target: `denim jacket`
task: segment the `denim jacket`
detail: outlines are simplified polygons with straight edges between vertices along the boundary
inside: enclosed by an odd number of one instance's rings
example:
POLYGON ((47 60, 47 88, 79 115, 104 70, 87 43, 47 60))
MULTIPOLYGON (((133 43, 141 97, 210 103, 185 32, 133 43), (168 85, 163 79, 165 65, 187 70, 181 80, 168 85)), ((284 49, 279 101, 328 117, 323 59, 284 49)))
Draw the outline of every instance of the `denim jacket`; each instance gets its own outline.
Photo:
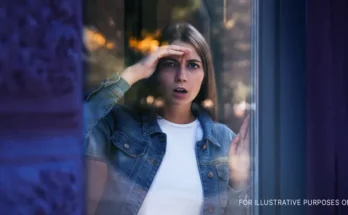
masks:
MULTIPOLYGON (((164 156, 166 148, 166 134, 161 131, 156 119, 145 113, 136 113, 132 108, 117 104, 131 86, 116 74, 101 85, 98 89, 90 94, 84 104, 84 138, 85 152, 89 158, 101 160, 107 163, 109 168, 109 175, 106 187, 95 214, 133 215, 137 214, 144 200, 164 156)), ((218 215, 222 214, 241 215, 247 214, 247 208, 239 203, 240 199, 246 198, 246 190, 238 191, 233 190, 229 184, 228 151, 231 140, 236 136, 227 126, 213 121, 211 117, 201 108, 196 113, 203 131, 203 138, 195 144, 196 157, 203 190, 204 200, 202 214, 213 214, 218 215)))

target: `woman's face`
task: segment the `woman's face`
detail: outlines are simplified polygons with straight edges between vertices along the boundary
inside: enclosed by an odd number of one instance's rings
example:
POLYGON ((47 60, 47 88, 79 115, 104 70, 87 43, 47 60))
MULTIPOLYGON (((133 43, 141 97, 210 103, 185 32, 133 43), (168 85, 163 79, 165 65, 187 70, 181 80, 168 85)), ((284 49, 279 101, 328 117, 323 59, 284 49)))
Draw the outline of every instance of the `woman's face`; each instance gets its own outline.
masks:
POLYGON ((204 76, 202 61, 195 49, 191 44, 179 41, 175 41, 171 44, 182 46, 190 49, 190 52, 181 56, 171 56, 161 59, 159 67, 159 72, 158 77, 160 84, 160 92, 166 104, 171 106, 174 105, 178 105, 183 106, 190 105, 199 92, 204 76))

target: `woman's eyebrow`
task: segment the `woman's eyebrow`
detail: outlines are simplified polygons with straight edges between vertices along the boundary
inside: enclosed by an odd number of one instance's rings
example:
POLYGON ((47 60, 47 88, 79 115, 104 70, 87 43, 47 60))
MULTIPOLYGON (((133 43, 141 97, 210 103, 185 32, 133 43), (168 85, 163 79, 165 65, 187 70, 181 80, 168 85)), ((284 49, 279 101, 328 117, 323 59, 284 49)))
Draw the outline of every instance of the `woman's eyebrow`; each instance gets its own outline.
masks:
POLYGON ((173 61, 178 62, 178 60, 174 58, 170 57, 166 57, 161 59, 164 61, 173 61))
MULTIPOLYGON (((175 61, 177 63, 181 62, 177 59, 172 57, 166 57, 161 59, 164 61, 175 61)), ((197 59, 189 59, 185 62, 190 63, 200 63, 201 65, 201 61, 197 59)))
POLYGON ((190 59, 186 61, 192 63, 194 62, 195 63, 201 63, 201 61, 196 59, 190 59))

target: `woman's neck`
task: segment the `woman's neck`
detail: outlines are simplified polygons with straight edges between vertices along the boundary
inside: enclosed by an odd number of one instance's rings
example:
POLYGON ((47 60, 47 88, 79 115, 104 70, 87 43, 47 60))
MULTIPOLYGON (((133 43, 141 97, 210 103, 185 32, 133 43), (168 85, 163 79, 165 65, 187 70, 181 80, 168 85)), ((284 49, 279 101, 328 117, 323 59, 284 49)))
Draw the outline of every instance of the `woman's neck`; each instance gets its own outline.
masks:
POLYGON ((171 122, 178 124, 187 124, 194 121, 195 119, 195 118, 191 111, 191 107, 190 106, 184 107, 172 106, 170 107, 166 107, 162 109, 161 114, 163 118, 171 122))

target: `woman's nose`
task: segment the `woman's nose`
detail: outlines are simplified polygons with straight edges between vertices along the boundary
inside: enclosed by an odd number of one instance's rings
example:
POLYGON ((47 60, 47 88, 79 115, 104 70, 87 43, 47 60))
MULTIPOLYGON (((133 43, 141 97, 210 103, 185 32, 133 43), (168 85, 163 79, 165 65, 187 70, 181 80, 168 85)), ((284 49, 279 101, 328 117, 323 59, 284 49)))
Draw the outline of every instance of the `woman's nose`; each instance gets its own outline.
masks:
POLYGON ((186 68, 181 67, 177 70, 176 75, 176 81, 179 82, 183 82, 185 81, 186 83, 187 79, 186 72, 186 68))

